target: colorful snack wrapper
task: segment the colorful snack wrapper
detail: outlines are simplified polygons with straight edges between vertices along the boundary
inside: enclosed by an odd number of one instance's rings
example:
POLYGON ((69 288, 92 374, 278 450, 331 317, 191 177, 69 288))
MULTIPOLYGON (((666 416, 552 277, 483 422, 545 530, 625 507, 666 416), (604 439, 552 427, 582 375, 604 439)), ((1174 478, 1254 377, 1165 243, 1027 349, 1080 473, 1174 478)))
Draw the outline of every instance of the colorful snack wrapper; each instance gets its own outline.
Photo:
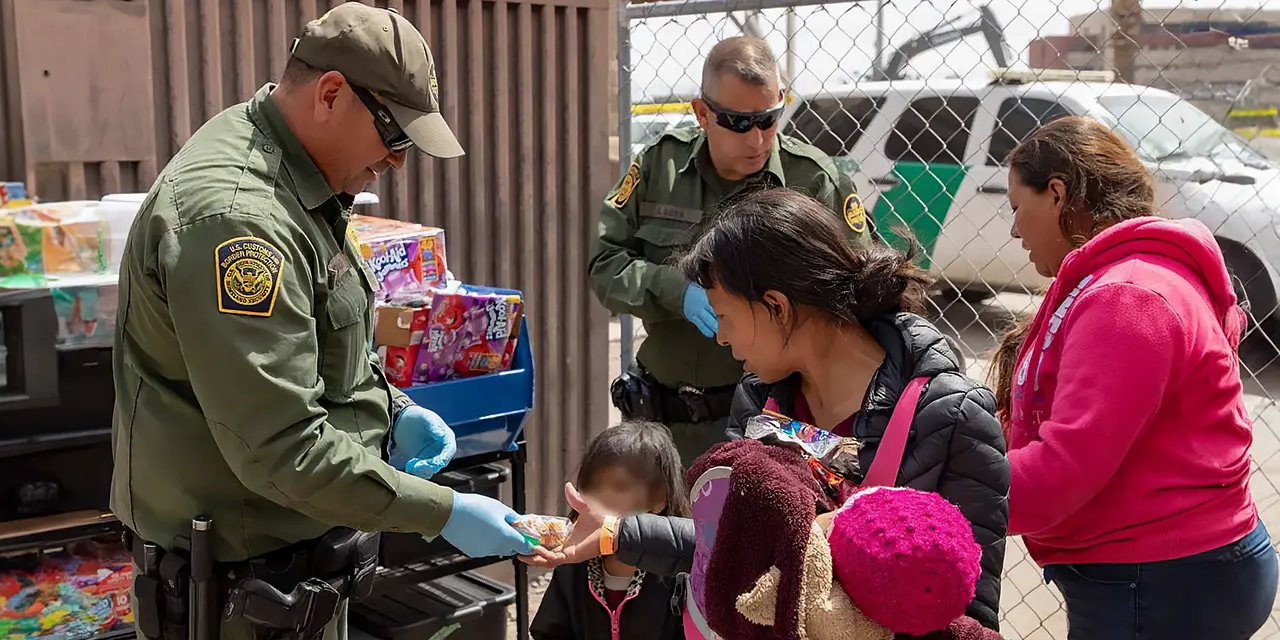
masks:
POLYGON ((816 427, 766 409, 764 414, 748 419, 744 436, 771 444, 777 444, 797 448, 803 453, 817 480, 835 497, 850 495, 856 490, 864 475, 861 469, 858 454, 861 444, 854 438, 839 436, 816 427))
POLYGON ((567 540, 573 529, 573 523, 567 518, 562 517, 528 514, 521 517, 512 522, 512 526, 525 536, 530 543, 551 550, 559 549, 567 540))

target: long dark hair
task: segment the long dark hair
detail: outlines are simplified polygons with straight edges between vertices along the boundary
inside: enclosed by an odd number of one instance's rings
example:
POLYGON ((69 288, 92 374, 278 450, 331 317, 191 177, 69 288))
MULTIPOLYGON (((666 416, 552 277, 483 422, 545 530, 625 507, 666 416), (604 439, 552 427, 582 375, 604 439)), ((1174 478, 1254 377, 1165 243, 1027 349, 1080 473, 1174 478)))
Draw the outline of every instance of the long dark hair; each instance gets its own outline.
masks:
POLYGON ((579 468, 576 485, 582 492, 589 492, 598 474, 605 469, 620 465, 648 486, 651 495, 665 494, 665 508, 659 515, 690 517, 691 513, 688 492, 685 486, 679 453, 666 426, 656 423, 635 420, 623 422, 602 432, 591 442, 579 468))
POLYGON ((816 200, 793 190, 780 188, 753 191, 728 203, 712 220, 679 262, 678 268, 687 279, 707 289, 713 285, 752 302, 763 302, 765 293, 771 290, 784 294, 793 304, 820 309, 838 323, 864 325, 881 316, 896 312, 922 313, 932 277, 912 262, 914 251, 904 253, 883 244, 850 245, 837 219, 837 215, 816 200))
MULTIPOLYGON (((1059 222, 1063 234, 1074 246, 1079 247, 1105 229, 1124 220, 1153 215, 1155 211, 1154 180, 1133 149, 1117 134, 1093 118, 1074 115, 1053 121, 1036 130, 1010 153, 1011 178, 1039 193, 1044 193, 1052 179, 1060 179, 1065 184, 1067 202, 1059 222)), ((1007 431, 1016 358, 1029 331, 1029 319, 1017 324, 1004 335, 995 353, 989 381, 995 390, 998 414, 1007 431)))

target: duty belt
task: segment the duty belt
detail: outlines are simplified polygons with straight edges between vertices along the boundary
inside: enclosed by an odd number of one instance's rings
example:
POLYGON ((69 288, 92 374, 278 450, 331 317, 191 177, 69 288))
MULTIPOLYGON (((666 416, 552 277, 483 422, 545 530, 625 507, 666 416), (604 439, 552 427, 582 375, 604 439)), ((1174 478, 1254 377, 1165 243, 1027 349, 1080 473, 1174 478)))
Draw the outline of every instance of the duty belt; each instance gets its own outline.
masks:
MULTIPOLYGON (((228 620, 242 617, 267 632, 267 636, 292 640, 306 640, 318 636, 333 618, 345 598, 359 601, 371 593, 377 567, 380 534, 361 532, 346 528, 334 528, 319 538, 301 542, 279 550, 243 561, 213 564, 213 575, 220 618, 228 620)), ((195 630, 187 628, 187 613, 194 605, 185 586, 192 571, 188 553, 180 544, 171 546, 172 553, 127 531, 126 538, 140 572, 134 579, 139 609, 134 613, 138 635, 155 640, 187 640, 195 630)))
POLYGON ((658 382, 646 371, 637 365, 632 371, 624 371, 611 385, 611 399, 626 419, 654 420, 665 424, 682 423, 699 423, 718 420, 729 416, 736 385, 730 385, 703 389, 687 386, 672 388, 658 382))

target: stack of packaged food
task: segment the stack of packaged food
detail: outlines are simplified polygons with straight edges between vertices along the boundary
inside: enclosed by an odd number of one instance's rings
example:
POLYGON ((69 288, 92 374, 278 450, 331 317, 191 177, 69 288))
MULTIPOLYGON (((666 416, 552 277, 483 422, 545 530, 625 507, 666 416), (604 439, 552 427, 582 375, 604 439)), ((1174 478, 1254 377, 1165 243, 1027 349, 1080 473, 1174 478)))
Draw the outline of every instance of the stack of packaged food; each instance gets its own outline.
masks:
POLYGON ((377 283, 374 334, 374 346, 382 361, 389 382, 402 387, 500 372, 509 369, 513 360, 525 307, 521 297, 461 283, 451 278, 446 261, 444 229, 368 216, 355 215, 348 226, 377 283))
POLYGON ((132 556, 117 542, 83 541, 73 544, 62 550, 36 556, 22 556, 17 560, 7 560, 0 563, 4 570, 0 574, 0 638, 47 638, 61 640, 84 640, 127 627, 133 620, 130 597, 132 578, 132 556))

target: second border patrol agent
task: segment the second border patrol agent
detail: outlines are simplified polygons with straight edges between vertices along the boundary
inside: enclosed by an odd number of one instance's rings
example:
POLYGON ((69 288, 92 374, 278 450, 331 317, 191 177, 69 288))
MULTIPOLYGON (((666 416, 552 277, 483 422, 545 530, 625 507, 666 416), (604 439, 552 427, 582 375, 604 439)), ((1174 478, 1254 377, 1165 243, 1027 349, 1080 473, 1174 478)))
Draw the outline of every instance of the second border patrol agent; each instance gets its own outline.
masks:
POLYGON ((790 187, 823 201, 846 224, 851 241, 869 242, 874 234, 861 201, 849 181, 820 150, 777 132, 777 121, 785 106, 775 61, 765 40, 737 36, 718 43, 708 55, 703 68, 701 97, 692 102, 700 126, 669 130, 639 156, 605 200, 600 216, 599 235, 589 265, 589 277, 596 295, 609 310, 640 317, 648 334, 637 355, 638 370, 626 372, 612 385, 611 396, 625 416, 661 421, 670 428, 686 465, 724 438, 732 395, 743 370, 730 349, 715 342, 718 321, 702 289, 681 277, 666 261, 691 240, 697 227, 720 202, 754 186, 790 187))
MULTIPOLYGON (((220 113, 199 129, 162 172, 144 203, 128 238, 120 281, 114 372, 117 402, 112 432, 115 460, 111 507, 134 537, 139 630, 155 632, 155 616, 182 621, 183 597, 164 588, 181 569, 176 551, 196 515, 210 516, 216 576, 225 583, 250 575, 284 595, 313 578, 325 583, 360 576, 332 607, 286 610, 269 621, 251 600, 245 617, 222 623, 221 637, 246 638, 303 624, 329 638, 346 637, 346 597, 367 590, 378 549, 358 532, 396 531, 443 537, 471 557, 529 554, 534 550, 508 523, 517 515, 496 499, 453 492, 426 479, 447 465, 455 450, 453 434, 441 419, 389 384, 371 347, 373 280, 348 227, 352 198, 382 171, 399 168, 412 147, 435 157, 455 158, 464 152, 440 114, 435 65, 424 38, 406 19, 391 11, 351 1, 304 27, 280 85, 266 85, 250 100, 220 113)), ((160 636, 185 638, 185 630, 166 624, 160 636)))

